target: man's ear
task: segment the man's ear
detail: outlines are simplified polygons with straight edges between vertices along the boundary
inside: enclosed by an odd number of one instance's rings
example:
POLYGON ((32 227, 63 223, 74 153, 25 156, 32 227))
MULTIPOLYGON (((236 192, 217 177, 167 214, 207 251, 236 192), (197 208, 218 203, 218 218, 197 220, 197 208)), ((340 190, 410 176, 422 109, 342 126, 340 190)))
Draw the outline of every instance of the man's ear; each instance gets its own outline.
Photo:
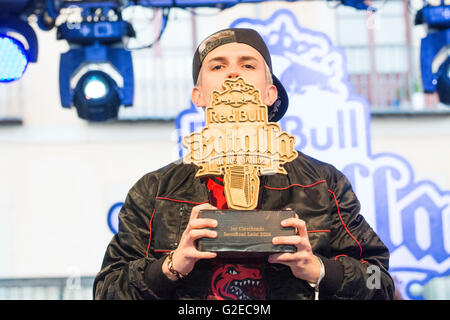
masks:
POLYGON ((266 89, 265 95, 264 95, 263 99, 263 103, 268 106, 272 106, 278 98, 278 93, 277 89, 275 85, 269 85, 266 89))
POLYGON ((202 103, 202 94, 200 89, 196 86, 192 89, 192 94, 191 98, 193 103, 198 107, 204 107, 204 103, 202 103))

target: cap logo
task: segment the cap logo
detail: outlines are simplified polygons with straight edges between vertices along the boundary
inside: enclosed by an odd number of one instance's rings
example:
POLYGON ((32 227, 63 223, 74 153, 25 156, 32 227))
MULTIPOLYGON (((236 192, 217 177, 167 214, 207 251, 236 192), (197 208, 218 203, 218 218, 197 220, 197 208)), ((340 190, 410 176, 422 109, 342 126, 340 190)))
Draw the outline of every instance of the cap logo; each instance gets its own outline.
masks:
POLYGON ((202 63, 204 59, 211 51, 220 46, 228 43, 237 42, 236 39, 235 34, 233 31, 227 30, 225 31, 219 32, 215 34, 214 34, 206 39, 200 44, 198 49, 199 53, 200 60, 202 63))

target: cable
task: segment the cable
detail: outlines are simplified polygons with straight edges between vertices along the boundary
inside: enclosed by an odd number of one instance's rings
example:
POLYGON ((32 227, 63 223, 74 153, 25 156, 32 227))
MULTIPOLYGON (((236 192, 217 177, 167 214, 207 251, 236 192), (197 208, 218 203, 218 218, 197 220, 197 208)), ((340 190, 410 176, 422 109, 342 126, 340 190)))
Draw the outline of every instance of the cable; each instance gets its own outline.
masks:
POLYGON ((160 40, 168 24, 169 17, 170 11, 171 8, 161 8, 162 12, 162 18, 161 29, 158 36, 154 39, 154 41, 150 44, 135 48, 126 48, 129 50, 139 50, 146 49, 150 48, 160 40))

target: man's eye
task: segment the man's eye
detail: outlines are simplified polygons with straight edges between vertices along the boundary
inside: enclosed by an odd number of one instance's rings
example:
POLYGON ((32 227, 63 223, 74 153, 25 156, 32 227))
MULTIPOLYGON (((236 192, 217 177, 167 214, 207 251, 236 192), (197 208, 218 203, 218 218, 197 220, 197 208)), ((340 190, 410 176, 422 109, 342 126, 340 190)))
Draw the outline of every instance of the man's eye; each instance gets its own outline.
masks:
POLYGON ((223 66, 221 65, 216 65, 212 67, 212 70, 218 70, 222 69, 223 66))
POLYGON ((243 67, 247 69, 255 69, 255 67, 254 66, 249 64, 245 64, 243 67))

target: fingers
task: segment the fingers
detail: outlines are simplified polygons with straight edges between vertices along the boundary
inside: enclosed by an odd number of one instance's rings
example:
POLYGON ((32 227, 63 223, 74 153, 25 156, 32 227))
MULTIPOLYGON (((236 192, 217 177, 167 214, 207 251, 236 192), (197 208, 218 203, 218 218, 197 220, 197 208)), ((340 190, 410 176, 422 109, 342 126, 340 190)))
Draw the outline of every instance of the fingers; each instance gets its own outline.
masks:
POLYGON ((307 233, 306 225, 304 221, 298 218, 298 216, 295 218, 289 218, 282 221, 281 224, 284 227, 292 227, 296 229, 298 235, 286 236, 280 236, 272 238, 272 243, 275 245, 294 245, 298 250, 294 253, 286 253, 274 254, 269 257, 269 263, 279 263, 289 265, 291 265, 303 260, 303 256, 308 257, 311 251, 311 247, 307 233))
POLYGON ((206 229, 194 229, 189 231, 189 234, 192 240, 194 241, 198 239, 206 237, 207 238, 216 238, 217 236, 217 232, 212 230, 206 229))
POLYGON ((297 251, 305 250, 309 250, 310 248, 309 238, 307 233, 306 224, 303 220, 296 218, 289 218, 280 222, 283 227, 293 227, 297 230, 297 235, 289 236, 281 236, 272 238, 272 243, 275 245, 294 245, 297 247, 297 251))
POLYGON ((217 222, 215 219, 203 218, 198 218, 198 217, 200 210, 210 209, 212 210, 216 210, 216 208, 208 203, 206 203, 193 207, 187 228, 187 230, 196 229, 209 228, 213 228, 217 227, 217 222))
POLYGON ((217 257, 217 253, 215 252, 211 252, 197 251, 196 254, 196 258, 199 259, 212 259, 217 257))
POLYGON ((284 253, 281 253, 273 254, 268 257, 268 261, 271 263, 279 263, 289 265, 293 263, 298 263, 302 261, 307 259, 312 253, 311 249, 310 248, 298 249, 297 247, 297 251, 293 253, 288 252, 284 253))
MULTIPOLYGON (((293 209, 289 207, 288 207, 283 210, 293 211, 293 209)), ((297 219, 298 218, 299 218, 298 214, 295 212, 294 213, 297 219)))
POLYGON ((192 229, 209 228, 213 228, 217 227, 217 220, 213 219, 205 218, 197 218, 197 219, 190 221, 189 225, 192 229))
POLYGON ((296 230, 299 236, 304 237, 308 237, 307 233, 306 224, 304 221, 298 218, 289 218, 282 221, 281 220, 281 225, 284 227, 294 227, 296 230))
POLYGON ((271 263, 277 263, 284 264, 289 266, 293 264, 298 264, 300 260, 301 261, 306 260, 307 256, 309 255, 305 252, 303 253, 299 252, 294 254, 292 253, 281 253, 270 255, 268 258, 268 262, 271 263))
MULTIPOLYGON (((180 243, 180 247, 187 249, 193 249, 195 246, 195 241, 201 238, 217 238, 217 232, 208 228, 213 228, 217 227, 218 223, 215 219, 205 218, 197 218, 200 210, 210 209, 215 210, 216 208, 208 203, 205 203, 192 208, 190 219, 187 226, 182 235, 180 243)), ((200 251, 194 250, 196 254, 200 251)))
POLYGON ((274 263, 287 264, 293 260, 293 259, 291 254, 284 253, 280 253, 278 254, 273 254, 268 257, 268 262, 270 263, 274 263))
POLYGON ((201 210, 217 210, 217 208, 208 203, 203 203, 205 204, 198 205, 193 207, 192 210, 190 218, 190 221, 196 219, 197 219, 198 215, 201 210))
POLYGON ((215 258, 217 255, 217 253, 215 252, 199 251, 195 249, 187 249, 189 250, 184 250, 183 254, 183 258, 189 260, 208 259, 215 258))
POLYGON ((196 250, 195 241, 201 238, 213 238, 217 237, 217 232, 207 228, 213 228, 217 226, 217 221, 213 219, 202 218, 198 218, 200 210, 210 209, 215 210, 216 208, 208 203, 194 206, 192 209, 188 224, 182 235, 177 248, 173 256, 173 262, 175 269, 184 274, 187 274, 191 272, 196 262, 201 259, 214 259, 218 254, 214 252, 204 252, 196 250))
POLYGON ((309 243, 310 242, 306 239, 301 237, 301 236, 295 235, 297 236, 284 236, 274 237, 271 242, 275 245, 294 245, 299 249, 301 249, 305 247, 308 247, 309 243))

